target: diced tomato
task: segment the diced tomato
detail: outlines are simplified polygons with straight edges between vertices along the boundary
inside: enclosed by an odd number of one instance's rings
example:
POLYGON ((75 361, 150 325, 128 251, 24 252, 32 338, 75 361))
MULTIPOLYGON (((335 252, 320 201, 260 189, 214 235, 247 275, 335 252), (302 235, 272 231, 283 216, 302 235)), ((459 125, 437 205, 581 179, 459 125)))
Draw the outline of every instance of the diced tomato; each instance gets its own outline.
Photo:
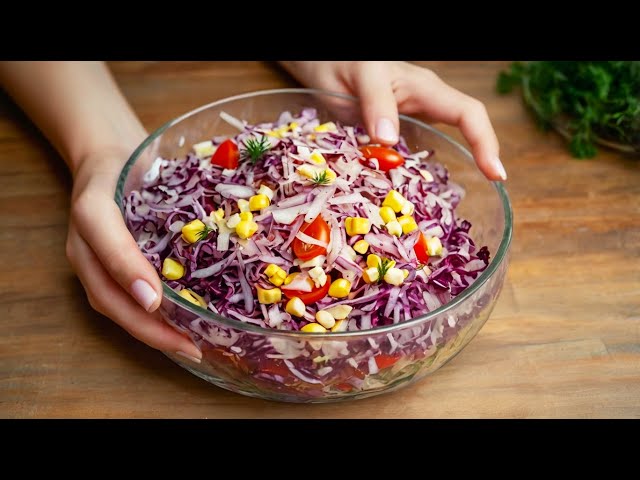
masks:
POLYGON ((380 370, 387 368, 395 364, 401 357, 400 355, 392 355, 380 354, 375 357, 376 364, 380 370))
POLYGON ((378 159, 379 169, 385 172, 403 165, 405 161, 403 156, 394 149, 386 147, 369 145, 358 148, 363 154, 366 160, 374 158, 378 159))
MULTIPOLYGON (((330 228, 326 221, 319 215, 318 215, 314 221, 310 223, 304 223, 300 229, 301 232, 322 242, 328 244, 330 239, 330 228)), ((326 255, 327 251, 326 248, 318 245, 312 245, 304 242, 296 238, 293 242, 293 250, 297 258, 304 261, 309 260, 320 255, 326 255)))
POLYGON ((427 264, 429 260, 428 250, 427 245, 427 239, 424 234, 420 232, 418 240, 414 246, 414 251, 417 257, 421 264, 427 264))
POLYGON ((238 167, 239 157, 239 150, 237 144, 230 139, 226 139, 222 144, 220 144, 211 159, 211 164, 220 166, 226 169, 235 169, 238 167))
MULTIPOLYGON (((331 279, 328 275, 325 285, 320 287, 316 287, 314 286, 311 292, 303 292, 298 290, 294 290, 282 289, 282 291, 287 298, 291 298, 296 297, 300 298, 305 305, 308 305, 316 302, 324 298, 328 293, 331 283, 331 279)), ((313 282, 310 278, 308 282, 313 282)))
POLYGON ((351 384, 344 382, 343 383, 339 383, 335 385, 336 388, 344 392, 348 392, 352 391, 354 387, 351 384))

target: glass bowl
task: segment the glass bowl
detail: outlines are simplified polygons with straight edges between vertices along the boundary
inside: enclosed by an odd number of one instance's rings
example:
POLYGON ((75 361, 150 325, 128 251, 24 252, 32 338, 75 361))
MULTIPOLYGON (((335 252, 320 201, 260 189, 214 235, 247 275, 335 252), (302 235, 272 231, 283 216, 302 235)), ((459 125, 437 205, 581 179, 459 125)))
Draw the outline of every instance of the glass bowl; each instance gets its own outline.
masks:
MULTIPOLYGON (((449 303, 425 315, 402 323, 360 331, 340 333, 310 333, 274 330, 223 317, 190 303, 164 284, 160 313, 166 322, 193 340, 203 352, 203 358, 199 364, 169 352, 164 353, 183 368, 217 386, 248 396, 287 402, 325 402, 370 397, 408 385, 436 371, 463 349, 487 321, 502 288, 508 264, 508 253, 512 235, 512 211, 507 193, 502 184, 487 181, 477 168, 468 151, 443 133, 413 118, 400 116, 400 132, 412 151, 435 150, 432 158, 448 167, 452 181, 464 186, 466 193, 457 210, 459 216, 472 222, 471 234, 478 247, 487 245, 491 254, 490 264, 473 284, 449 303)), ((311 89, 278 89, 239 95, 205 105, 169 122, 151 134, 134 152, 122 170, 117 186, 115 200, 124 213, 123 200, 134 189, 140 188, 144 174, 156 157, 171 158, 184 157, 194 144, 217 135, 233 135, 238 131, 219 117, 221 111, 252 123, 274 121, 285 109, 295 113, 306 107, 316 108, 321 122, 340 121, 348 124, 361 123, 360 110, 357 98, 311 89)))

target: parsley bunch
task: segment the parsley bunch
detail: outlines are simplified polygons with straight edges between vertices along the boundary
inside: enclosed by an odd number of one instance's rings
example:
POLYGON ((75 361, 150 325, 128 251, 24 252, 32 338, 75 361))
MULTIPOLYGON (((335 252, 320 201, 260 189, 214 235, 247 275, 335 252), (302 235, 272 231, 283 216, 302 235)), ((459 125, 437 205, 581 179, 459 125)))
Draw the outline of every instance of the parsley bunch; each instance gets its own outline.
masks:
POLYGON ((500 72, 497 83, 498 93, 508 93, 516 86, 521 86, 525 101, 533 110, 543 127, 555 126, 566 130, 570 138, 570 151, 576 158, 589 158, 597 155, 596 142, 605 144, 612 143, 622 146, 625 151, 640 152, 640 61, 540 61, 527 63, 513 62, 508 72, 500 72))

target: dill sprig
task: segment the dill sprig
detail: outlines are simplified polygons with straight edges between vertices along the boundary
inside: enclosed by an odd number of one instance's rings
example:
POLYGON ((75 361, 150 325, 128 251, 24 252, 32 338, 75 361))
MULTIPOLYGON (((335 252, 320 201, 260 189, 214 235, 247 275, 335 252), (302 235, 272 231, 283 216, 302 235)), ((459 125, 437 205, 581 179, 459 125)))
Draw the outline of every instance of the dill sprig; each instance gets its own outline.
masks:
POLYGON ((259 140, 255 137, 247 139, 243 142, 244 147, 241 151, 241 158, 244 160, 250 159, 251 162, 254 166, 260 158, 272 147, 271 143, 266 136, 262 136, 259 140))
POLYGON ((377 266, 379 277, 377 282, 381 282, 388 271, 391 268, 395 265, 395 262, 389 259, 385 258, 383 258, 379 264, 377 266))
POLYGON ((321 171, 323 172, 317 172, 311 181, 315 186, 327 185, 331 183, 331 180, 328 175, 326 170, 321 171))
POLYGON ((205 228, 201 231, 199 231, 196 235, 197 238, 196 243, 205 239, 208 237, 209 233, 213 231, 213 229, 208 226, 205 225, 205 228))

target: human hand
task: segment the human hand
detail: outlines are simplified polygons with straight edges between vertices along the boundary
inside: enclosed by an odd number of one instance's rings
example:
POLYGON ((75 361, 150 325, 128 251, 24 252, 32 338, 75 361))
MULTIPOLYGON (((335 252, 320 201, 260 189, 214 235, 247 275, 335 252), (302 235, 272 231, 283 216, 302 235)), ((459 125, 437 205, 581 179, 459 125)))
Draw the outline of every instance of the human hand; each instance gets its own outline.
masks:
POLYGON ((470 145, 476 163, 485 176, 492 180, 506 180, 507 176, 499 157, 499 144, 485 107, 481 102, 449 86, 430 70, 404 62, 316 62, 280 62, 290 73, 306 86, 353 95, 360 98, 365 125, 372 140, 382 144, 391 145, 397 143, 399 126, 398 113, 420 116, 428 121, 441 122, 458 127, 470 145))
POLYGON ((84 159, 80 164, 74 176, 71 213, 66 248, 66 254, 74 270, 85 288, 90 304, 94 309, 110 318, 136 338, 152 347, 163 351, 174 352, 198 362, 202 356, 201 352, 191 341, 164 322, 157 311, 162 297, 162 283, 151 263, 144 257, 127 228, 117 205, 113 198, 118 176, 129 151, 100 151, 84 159))

